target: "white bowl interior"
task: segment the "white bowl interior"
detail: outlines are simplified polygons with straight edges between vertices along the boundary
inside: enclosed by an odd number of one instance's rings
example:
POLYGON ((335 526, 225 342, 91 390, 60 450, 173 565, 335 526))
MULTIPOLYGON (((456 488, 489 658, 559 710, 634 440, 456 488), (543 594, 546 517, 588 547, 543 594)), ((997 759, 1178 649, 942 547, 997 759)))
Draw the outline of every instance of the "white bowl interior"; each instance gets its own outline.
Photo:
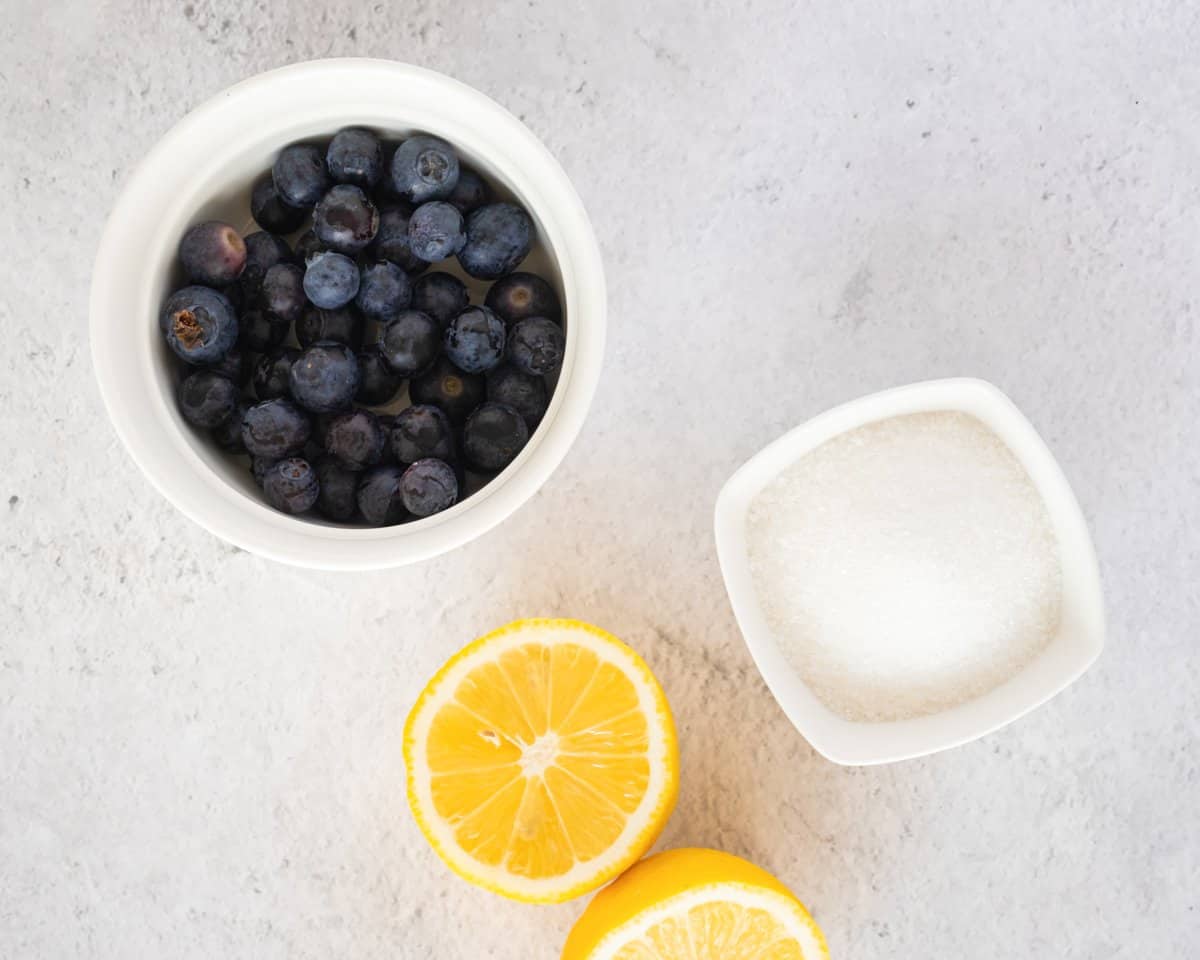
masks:
MULTIPOLYGON (((101 390, 117 431, 151 481, 186 514, 219 535, 254 552, 301 565, 346 569, 380 567, 415 561, 461 544, 501 521, 537 490, 561 459, 581 425, 599 375, 604 339, 604 285, 598 250, 581 203, 557 162, 519 121, 477 91, 430 71, 385 61, 333 60, 295 65, 250 79, 197 108, 164 137, 133 174, 111 215, 95 262, 91 312, 93 357, 101 390), (158 333, 157 316, 164 297, 179 281, 174 259, 179 237, 191 222, 216 217, 250 229, 248 192, 285 144, 325 137, 346 125, 363 125, 395 140, 417 131, 443 136, 501 197, 516 199, 530 212, 537 229, 537 247, 520 267, 542 274, 559 292, 567 335, 564 362, 545 417, 516 461, 483 488, 442 514, 392 528, 338 526, 279 514, 264 503, 242 459, 222 453, 180 418, 175 403, 176 366, 158 333)), ((487 284, 471 283, 473 302, 478 302, 487 284)))
POLYGON ((1104 618, 1098 567, 1083 515, 1063 473, 1035 429, 1003 393, 984 381, 961 378, 915 384, 878 393, 833 409, 796 428, 758 453, 731 477, 718 498, 715 519, 718 556, 733 609, 756 664, 772 692, 791 721, 819 752, 835 762, 846 764, 880 763, 927 754, 972 740, 1007 723, 1038 706, 1071 683, 1095 660, 1103 646, 1104 618), (1025 468, 1044 501, 1058 542, 1064 582, 1059 631, 1041 654, 1022 671, 988 693, 946 711, 909 720, 876 723, 852 722, 834 713, 815 696, 785 658, 760 607, 750 569, 746 537, 748 510, 759 492, 806 453, 835 436, 869 423, 899 415, 940 410, 962 411, 978 418, 1005 442, 1025 468))

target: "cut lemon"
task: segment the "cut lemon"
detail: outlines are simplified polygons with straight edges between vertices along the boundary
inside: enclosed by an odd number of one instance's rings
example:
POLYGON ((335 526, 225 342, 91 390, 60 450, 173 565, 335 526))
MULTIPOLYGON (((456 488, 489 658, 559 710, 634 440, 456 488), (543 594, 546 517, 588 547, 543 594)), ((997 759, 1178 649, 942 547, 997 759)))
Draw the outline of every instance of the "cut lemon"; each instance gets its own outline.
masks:
POLYGON ((803 905, 774 877, 750 863, 732 855, 705 849, 680 849, 658 854, 641 862, 595 896, 568 936, 561 960, 828 960, 828 950, 821 932, 803 905))
POLYGON ((678 749, 673 721, 663 690, 640 657, 610 634, 576 620, 520 620, 474 641, 446 663, 425 688, 407 719, 404 737, 409 802, 420 829, 443 860, 463 878, 503 895, 530 902, 561 902, 596 888, 637 861, 655 841, 674 807, 678 789, 678 749))

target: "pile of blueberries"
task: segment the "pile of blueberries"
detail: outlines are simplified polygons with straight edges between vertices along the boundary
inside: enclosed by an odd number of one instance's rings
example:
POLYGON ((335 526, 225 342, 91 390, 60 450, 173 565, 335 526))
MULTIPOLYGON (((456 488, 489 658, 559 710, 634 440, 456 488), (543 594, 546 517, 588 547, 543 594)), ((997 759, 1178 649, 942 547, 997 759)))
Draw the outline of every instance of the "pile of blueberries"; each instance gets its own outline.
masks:
POLYGON ((251 212, 261 230, 243 237, 229 224, 207 220, 186 230, 177 255, 188 284, 167 297, 159 322, 167 344, 184 363, 177 399, 182 416, 226 451, 249 454, 254 477, 272 507, 292 515, 315 510, 331 521, 389 525, 444 511, 465 495, 467 473, 484 480, 504 469, 524 447, 550 402, 547 381, 561 366, 564 344, 560 303, 544 278, 516 270, 532 247, 535 229, 525 209, 508 202, 493 202, 487 182, 460 162, 451 144, 418 134, 391 148, 370 130, 350 126, 324 144, 296 143, 285 148, 251 194, 251 212), (426 269, 452 256, 469 277, 492 281, 483 304, 471 304, 467 285, 451 273, 426 269), (394 406, 406 380, 410 405, 393 414, 381 411, 394 406))

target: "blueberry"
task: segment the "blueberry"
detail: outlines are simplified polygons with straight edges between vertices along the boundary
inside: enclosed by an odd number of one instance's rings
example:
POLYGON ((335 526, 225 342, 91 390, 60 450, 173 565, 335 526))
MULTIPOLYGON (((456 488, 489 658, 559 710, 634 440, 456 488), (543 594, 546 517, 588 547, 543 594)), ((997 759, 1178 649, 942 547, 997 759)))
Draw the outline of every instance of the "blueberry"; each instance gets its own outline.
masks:
POLYGON ((444 272, 434 272, 423 275, 414 281, 413 286, 412 307, 433 317, 443 328, 469 304, 469 296, 467 288, 459 278, 444 272))
POLYGON ((459 161, 453 148, 443 140, 427 136, 416 136, 402 143, 393 156, 390 169, 392 190, 397 194, 417 204, 449 196, 456 185, 459 175, 459 161))
POLYGON ((289 514, 299 514, 311 509, 317 501, 319 493, 319 484, 316 472, 307 460, 297 457, 279 460, 266 470, 263 477, 263 490, 268 503, 276 509, 289 514))
POLYGON ((236 385, 244 386, 250 374, 250 370, 245 352, 236 343, 222 358, 208 368, 213 371, 232 380, 236 385))
POLYGON ((260 230, 250 234, 244 240, 246 251, 246 262, 238 283, 242 292, 251 300, 257 298, 267 271, 274 265, 292 261, 293 253, 286 240, 272 233, 260 230))
POLYGON ((316 343, 306 348, 292 364, 289 371, 289 391, 293 399, 302 407, 317 414, 340 411, 350 406, 359 387, 359 372, 355 353, 346 345, 330 341, 316 343))
POLYGON ((313 230, 309 228, 296 241, 295 255, 298 261, 305 266, 319 253, 325 252, 326 248, 321 243, 313 230))
POLYGON ((467 242, 458 253, 459 263, 469 275, 483 279, 494 279, 513 271, 531 250, 533 241, 533 225, 527 213, 520 207, 506 203, 494 203, 478 208, 467 217, 466 226, 467 242))
POLYGON ((315 469, 319 485, 319 492, 316 504, 317 510, 327 518, 334 521, 345 522, 352 519, 357 509, 356 495, 360 477, 358 473, 348 469, 329 456, 316 461, 315 469))
POLYGON ((368 470, 360 479, 356 497, 359 510, 368 523, 377 526, 396 524, 405 519, 406 513, 399 485, 404 471, 397 465, 381 465, 368 470))
POLYGON ((276 398, 252 405, 244 412, 242 433, 244 446, 252 456, 278 459, 299 452, 303 447, 311 432, 312 426, 308 416, 288 399, 276 398))
POLYGON ((388 413, 377 413, 377 418, 380 424, 389 440, 385 445, 384 451, 380 461, 381 464, 395 464, 399 462, 393 452, 390 440, 392 429, 397 415, 388 413))
POLYGON ((360 470, 380 462, 388 439, 377 417, 368 410, 356 409, 341 414, 331 419, 325 432, 324 446, 326 451, 349 469, 360 470))
POLYGON ((373 204, 358 186, 340 184, 334 186, 321 198, 314 210, 313 231, 319 242, 326 247, 342 253, 353 255, 366 248, 376 235, 379 225, 379 213, 373 204))
POLYGON ((404 310, 381 326, 378 335, 378 350, 393 372, 402 377, 411 376, 429 365, 438 355, 441 345, 441 331, 437 322, 426 314, 415 310, 404 310))
POLYGON ((267 175, 256 184, 252 191, 250 205, 253 218, 264 230, 279 234, 288 234, 299 228, 307 216, 307 212, 303 209, 290 206, 284 202, 276 190, 272 176, 267 175))
POLYGON ((415 255, 411 249, 408 232, 409 222, 412 212, 409 207, 393 204, 381 208, 379 229, 371 249, 374 256, 379 260, 392 262, 409 273, 419 273, 428 267, 428 263, 415 255))
POLYGON ((455 471, 450 465, 439 459, 428 458, 415 461, 402 474, 400 485, 402 501, 408 512, 417 517, 429 516, 447 509, 456 502, 458 495, 458 484, 455 471))
POLYGON ((470 373, 481 373, 498 365, 503 358, 505 347, 505 331, 503 322, 488 307, 468 306, 452 320, 445 330, 444 345, 446 356, 459 368, 470 373))
POLYGON ((320 341, 332 341, 346 344, 356 350, 361 347, 364 334, 364 321, 360 312, 351 303, 335 309, 323 309, 311 306, 306 307, 296 325, 296 337, 302 348, 320 341))
POLYGON ((432 404, 438 407, 454 422, 460 422, 485 399, 485 382, 482 376, 461 371, 444 357, 439 357, 431 367, 413 377, 409 385, 410 398, 414 404, 432 404))
POLYGON ((263 310, 250 310, 242 315, 239 325, 241 343, 251 352, 269 351, 280 345, 286 338, 290 329, 290 324, 285 318, 263 310))
POLYGON ((284 203, 296 208, 311 208, 317 203, 329 188, 330 182, 321 151, 317 146, 310 144, 292 144, 282 149, 273 166, 272 173, 275 189, 284 203))
POLYGON ((399 463, 408 464, 430 457, 448 461, 456 460, 456 445, 452 426, 448 417, 439 407, 429 404, 416 404, 399 412, 391 424, 390 443, 393 454, 399 463))
POLYGON ((185 419, 194 426, 205 428, 216 427, 228 420, 236 409, 238 401, 238 389, 232 380, 209 369, 200 369, 189 374, 181 381, 178 391, 178 400, 180 411, 185 419))
POLYGON ((508 405, 520 413, 531 433, 540 422, 548 406, 548 393, 543 377, 528 374, 504 364, 488 372, 486 376, 487 399, 508 405))
POLYGON ((532 316, 544 316, 556 321, 561 319, 561 310, 557 296, 550 284, 540 277, 530 273, 518 272, 503 277, 492 284, 485 298, 485 304, 501 317, 508 326, 519 320, 532 316))
POLYGON ((316 306, 331 309, 343 306, 353 300, 358 291, 360 280, 358 267, 354 260, 343 254, 335 252, 322 252, 314 256, 309 262, 303 278, 303 289, 309 300, 316 306))
POLYGON ((261 489, 267 470, 280 459, 276 457, 258 456, 251 456, 251 472, 255 482, 261 489))
POLYGON ((418 257, 429 262, 440 261, 458 252, 466 242, 463 217, 458 209, 446 201, 430 201, 416 208, 409 222, 409 241, 412 252, 418 257))
POLYGON ((204 365, 219 362, 235 344, 238 336, 238 321, 232 304, 225 295, 209 287, 194 285, 185 287, 175 292, 167 299, 160 317, 160 326, 164 333, 168 344, 178 357, 191 364, 204 365))
POLYGON ((223 286, 236 280, 241 274, 246 263, 247 251, 245 242, 233 227, 220 221, 205 221, 192 226, 184 233, 178 248, 179 262, 185 274, 191 282, 210 286, 223 286))
POLYGON ((463 433, 463 450, 467 465, 482 472, 498 472, 511 463, 529 439, 529 432, 523 417, 510 406, 491 400, 480 405, 467 419, 463 433))
POLYGON ((489 196, 489 191, 485 182, 478 174, 469 169, 460 167, 459 178, 453 190, 447 198, 448 202, 454 205, 464 215, 487 203, 489 196))
POLYGON ((355 399, 362 403, 370 405, 382 405, 391 401, 399 391, 403 378, 392 371, 380 353, 377 346, 372 346, 358 354, 358 362, 360 373, 360 387, 355 399))
POLYGON ((294 263, 279 263, 270 267, 264 276, 258 297, 258 305, 264 310, 281 318, 289 324, 295 322, 300 316, 307 303, 303 284, 305 271, 294 263))
POLYGON ((360 283, 355 303, 365 316, 378 321, 385 321, 395 316, 410 305, 412 296, 411 285, 407 274, 401 266, 386 260, 362 266, 360 274, 360 283))
POLYGON ((326 150, 326 166, 331 177, 336 183, 351 184, 370 190, 379 182, 383 168, 383 154, 381 142, 372 132, 363 128, 351 127, 342 129, 335 134, 326 150))
POLYGON ((563 359, 565 340, 561 328, 546 317, 529 317, 516 322, 509 331, 506 352, 508 361, 521 372, 537 375, 548 375, 558 371, 563 359))
POLYGON ((215 444, 221 449, 231 453, 240 454, 246 452, 242 437, 242 421, 247 408, 245 404, 239 401, 231 415, 222 423, 211 429, 211 436, 215 444))
POLYGON ((289 375, 290 367, 301 354, 298 350, 289 347, 277 349, 260 357, 255 365, 252 380, 253 390, 258 400, 267 400, 287 396, 289 388, 289 375))

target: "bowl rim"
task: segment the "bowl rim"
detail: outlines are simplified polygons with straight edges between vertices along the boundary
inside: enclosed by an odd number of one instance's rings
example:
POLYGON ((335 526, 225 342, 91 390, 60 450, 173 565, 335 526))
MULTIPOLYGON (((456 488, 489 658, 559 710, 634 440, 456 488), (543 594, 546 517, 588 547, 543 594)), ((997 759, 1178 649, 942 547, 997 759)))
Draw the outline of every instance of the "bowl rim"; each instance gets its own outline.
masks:
POLYGON ((795 427, 759 451, 734 472, 721 489, 714 510, 714 528, 718 560, 733 612, 756 667, 789 720, 819 753, 837 764, 853 766, 885 763, 927 755, 975 740, 1025 715, 1073 683, 1098 657, 1104 644, 1105 622, 1098 563, 1082 510, 1062 470, 1035 428, 1001 390, 980 378, 960 377, 919 382, 874 393, 835 407, 795 427), (839 716, 821 702, 782 655, 759 604, 749 568, 745 532, 749 507, 757 493, 800 457, 830 439, 862 425, 900 415, 937 410, 962 411, 978 417, 1006 443, 1024 467, 1044 500, 1058 540, 1064 571, 1063 590, 1064 624, 1070 623, 1070 639, 1065 626, 1035 660, 990 692, 951 708, 914 719, 885 722, 854 722, 839 716))
MULTIPOLYGON (((89 331, 93 367, 105 408, 121 441, 154 487, 189 518, 238 547, 285 563, 320 569, 356 570, 385 568, 419 561, 457 547, 501 523, 535 493, 559 465, 583 425, 600 376, 606 335, 606 291, 599 247, 582 202, 562 167, 536 136, 513 114, 471 86, 426 68, 382 59, 340 58, 295 63, 249 77, 207 99, 180 119, 149 151, 129 175, 109 215, 94 260, 89 307, 89 331), (168 189, 175 166, 237 123, 259 129, 281 102, 288 105, 269 125, 261 138, 286 144, 288 127, 329 120, 329 129, 379 118, 381 123, 427 130, 486 157, 488 166, 513 186, 543 230, 563 284, 568 322, 564 363, 547 414, 518 458, 481 490, 445 513, 399 526, 379 528, 329 526, 279 514, 232 487, 195 453, 152 390, 139 390, 138 378, 152 375, 155 360, 137 345, 131 358, 128 344, 110 335, 149 286, 130 256, 153 232, 153 218, 175 201, 168 189)), ((219 161, 200 162, 191 171, 219 169, 219 161)))

